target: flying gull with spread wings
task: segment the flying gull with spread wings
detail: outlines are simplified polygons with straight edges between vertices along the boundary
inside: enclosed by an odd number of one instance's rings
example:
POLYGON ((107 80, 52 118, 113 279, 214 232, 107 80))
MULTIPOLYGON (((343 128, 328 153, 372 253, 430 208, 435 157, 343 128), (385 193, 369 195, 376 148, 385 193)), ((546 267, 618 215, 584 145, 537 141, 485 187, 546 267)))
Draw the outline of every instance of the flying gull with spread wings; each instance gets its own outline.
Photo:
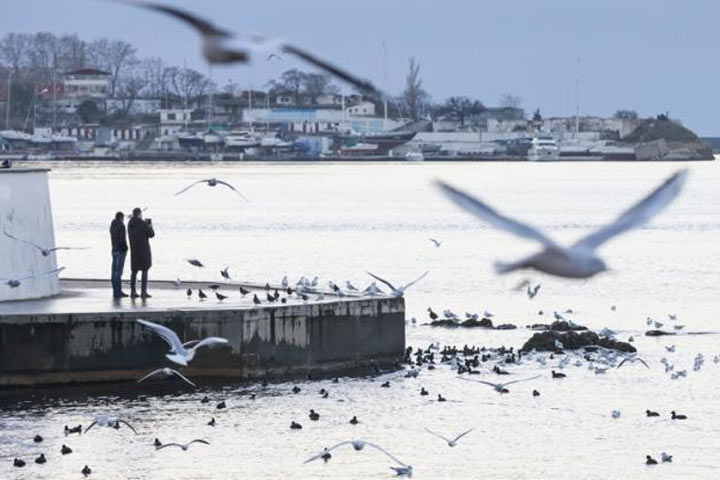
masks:
POLYGON ((388 286, 391 290, 390 295, 393 297, 402 297, 406 289, 423 279, 430 271, 427 271, 421 275, 421 276, 409 283, 405 285, 401 286, 397 288, 387 281, 375 275, 370 272, 365 272, 369 275, 388 286))
POLYGON ((594 251, 611 238, 637 227, 647 222, 675 199, 682 189, 688 174, 687 170, 683 169, 674 174, 643 199, 622 214, 611 223, 586 236, 569 247, 561 246, 538 229, 502 214, 480 200, 441 181, 436 182, 444 194, 461 208, 498 228, 503 229, 520 237, 537 241, 544 246, 542 251, 521 260, 509 263, 496 262, 495 266, 498 273, 505 273, 528 268, 534 269, 556 276, 568 278, 588 278, 608 269, 605 263, 594 251))
POLYGON ((228 343, 228 339, 217 337, 208 337, 201 340, 193 340, 188 342, 182 343, 175 332, 164 326, 138 318, 137 322, 150 329, 168 343, 171 349, 166 356, 170 361, 180 365, 187 366, 193 359, 198 349, 204 346, 208 346, 218 344, 224 344, 228 343))
POLYGON ((223 29, 204 19, 192 13, 173 6, 138 0, 115 0, 124 3, 157 11, 173 17, 187 24, 196 30, 202 36, 202 53, 205 59, 211 64, 249 63, 254 55, 262 56, 267 59, 273 58, 273 51, 294 56, 353 86, 365 94, 377 99, 387 97, 369 81, 360 78, 342 69, 306 50, 279 39, 269 38, 255 34, 240 34, 223 29), (231 42, 236 42, 237 46, 230 45, 231 42))

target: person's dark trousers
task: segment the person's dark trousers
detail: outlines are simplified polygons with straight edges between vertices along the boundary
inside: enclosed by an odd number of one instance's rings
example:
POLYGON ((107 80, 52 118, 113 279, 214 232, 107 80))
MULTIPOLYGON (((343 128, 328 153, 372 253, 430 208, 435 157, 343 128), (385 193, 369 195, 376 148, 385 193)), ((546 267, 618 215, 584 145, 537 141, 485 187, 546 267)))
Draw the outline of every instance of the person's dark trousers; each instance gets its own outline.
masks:
MULTIPOLYGON (((152 297, 147 293, 148 270, 141 270, 141 296, 144 298, 148 298, 152 297)), ((131 286, 131 298, 137 298, 138 296, 136 289, 136 283, 138 270, 132 270, 131 273, 131 280, 130 278, 131 286)))
POLYGON ((122 284, 121 282, 127 251, 113 251, 112 253, 111 282, 113 290, 113 296, 116 298, 123 296, 122 291, 122 284))

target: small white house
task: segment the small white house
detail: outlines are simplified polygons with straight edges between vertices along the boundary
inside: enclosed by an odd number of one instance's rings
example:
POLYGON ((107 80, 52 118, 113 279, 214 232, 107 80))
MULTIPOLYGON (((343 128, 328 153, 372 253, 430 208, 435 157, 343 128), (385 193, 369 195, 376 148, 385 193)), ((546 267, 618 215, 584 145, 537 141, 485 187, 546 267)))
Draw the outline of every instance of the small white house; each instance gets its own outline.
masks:
POLYGON ((159 109, 160 117, 160 130, 159 134, 164 136, 173 135, 182 130, 191 122, 192 109, 159 109))
POLYGON ((349 116, 375 116, 375 105, 370 102, 363 102, 348 108, 347 107, 346 111, 349 116))

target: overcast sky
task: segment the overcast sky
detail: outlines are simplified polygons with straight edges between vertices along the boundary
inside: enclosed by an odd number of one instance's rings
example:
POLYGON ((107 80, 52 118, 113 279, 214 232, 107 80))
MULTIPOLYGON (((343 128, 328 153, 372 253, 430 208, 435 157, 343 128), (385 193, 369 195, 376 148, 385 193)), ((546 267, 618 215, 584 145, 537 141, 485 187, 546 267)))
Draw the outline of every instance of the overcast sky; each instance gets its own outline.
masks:
MULTIPOLYGON (((571 115, 575 112, 575 78, 580 77, 580 114, 611 115, 616 109, 633 109, 645 116, 667 111, 701 135, 720 135, 720 126, 716 120, 720 105, 718 91, 720 39, 716 31, 720 13, 720 1, 716 0, 368 0, 169 0, 165 1, 199 13, 228 29, 261 33, 286 38, 382 85, 383 81, 383 41, 387 50, 387 91, 400 92, 411 54, 419 60, 424 84, 436 102, 454 94, 477 97, 487 105, 496 105, 504 92, 520 96, 527 111, 539 108, 544 116, 571 115)), ((160 14, 101 0, 5 0, 0 22, 0 32, 36 32, 75 33, 88 40, 100 37, 121 38, 138 46, 140 56, 160 56, 170 64, 187 65, 207 73, 195 34, 181 23, 160 14)), ((230 77, 242 86, 260 87, 284 70, 303 65, 286 57, 283 61, 256 60, 252 65, 213 69, 213 79, 222 86, 230 77)))

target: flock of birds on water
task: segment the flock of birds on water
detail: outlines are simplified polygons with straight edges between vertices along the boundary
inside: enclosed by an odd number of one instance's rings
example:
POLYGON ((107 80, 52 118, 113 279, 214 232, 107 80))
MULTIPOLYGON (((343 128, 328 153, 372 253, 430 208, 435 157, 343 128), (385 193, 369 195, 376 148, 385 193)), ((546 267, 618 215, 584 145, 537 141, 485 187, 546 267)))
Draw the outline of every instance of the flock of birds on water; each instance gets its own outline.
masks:
MULTIPOLYGON (((607 270, 604 260, 595 251, 611 238, 646 223, 677 197, 687 177, 687 170, 681 170, 674 174, 643 199, 623 213, 615 220, 568 247, 560 245, 539 229, 504 215, 472 195, 443 182, 437 182, 437 187, 456 205, 485 222, 519 237, 537 241, 543 249, 532 256, 512 262, 497 262, 495 266, 498 274, 524 269, 532 269, 559 277, 585 279, 607 270)), ((500 395, 508 395, 517 385, 535 381, 543 375, 503 380, 512 373, 506 369, 526 365, 544 367, 551 364, 550 379, 562 382, 568 375, 566 368, 586 366, 597 375, 637 364, 650 368, 646 361, 637 356, 595 346, 576 351, 566 350, 560 343, 554 352, 523 351, 512 348, 459 347, 434 343, 424 348, 407 347, 403 360, 394 366, 401 371, 389 374, 412 379, 420 378, 423 371, 443 367, 454 373, 461 380, 488 387, 500 395), (493 375, 502 380, 494 381, 477 378, 481 374, 493 375)), ((278 53, 293 55, 352 85, 373 99, 387 97, 371 84, 290 43, 254 35, 236 35, 183 10, 150 2, 117 0, 126 3, 161 12, 187 23, 202 35, 202 53, 210 64, 247 63, 257 52, 263 52, 267 59, 278 58, 278 53), (228 42, 234 39, 244 43, 242 47, 229 46, 228 42)), ((137 318, 137 323, 165 342, 169 348, 165 357, 179 368, 188 366, 193 360, 198 349, 228 344, 227 338, 211 337, 183 342, 175 332, 165 326, 137 318)), ((253 304, 285 302, 292 297, 304 301, 323 300, 325 295, 318 285, 319 279, 301 278, 293 287, 285 276, 277 289, 266 284, 264 300, 254 293, 253 304)), ((392 462, 391 469, 399 476, 412 476, 414 468, 378 444, 360 439, 351 439, 324 447, 308 458, 305 463, 321 460, 326 463, 345 446, 359 452, 367 448, 380 452, 392 462)), ((370 272, 373 282, 361 291, 348 280, 343 287, 331 282, 327 284, 335 296, 356 295, 384 295, 401 298, 407 289, 427 276, 428 271, 405 285, 396 285, 370 272), (378 286, 377 281, 386 286, 387 292, 378 286)), ((95 426, 118 429, 126 427, 136 434, 140 433, 127 419, 107 414, 96 415, 88 428, 64 426, 64 436, 88 434, 95 426)), ((138 379, 139 383, 157 377, 176 378, 193 388, 197 385, 175 368, 159 367, 138 379)), ((157 437, 151 445, 158 451, 169 448, 185 451, 196 445, 212 445, 209 440, 198 438, 186 442, 162 442, 157 437)), ((228 188, 247 202, 246 197, 230 183, 216 178, 197 180, 175 194, 180 195, 201 184, 228 188)), ((451 436, 425 428, 427 434, 440 440, 452 448, 473 432, 472 428, 451 436)), ((5 230, 4 237, 29 245, 45 258, 55 251, 72 247, 46 248, 5 230)), ((26 280, 41 276, 57 275, 63 267, 34 276, 0 279, 8 287, 17 288, 26 280)), ((687 416, 674 410, 667 414, 648 409, 644 412, 647 418, 666 416, 673 422, 686 420, 687 416)), ((671 360, 665 357, 660 362, 673 380, 687 376, 687 369, 677 371, 671 360)), ((672 462, 673 456, 663 451, 658 455, 647 454, 645 460, 648 465, 672 462)), ((520 286, 531 300, 538 295, 540 285, 527 283, 520 286)), ((219 302, 228 299, 218 284, 208 286, 219 302)), ((460 322, 460 316, 449 310, 443 310, 444 319, 460 322)), ((202 301, 208 295, 199 287, 196 293, 187 289, 188 299, 195 294, 202 301)), ((313 408, 307 416, 311 422, 320 421, 321 414, 313 408)), ((699 353, 695 358, 693 369, 699 371, 705 360, 699 353)), ((72 448, 64 443, 60 450, 62 456, 73 454, 72 448)), ((186 259, 191 266, 204 269, 204 264, 196 259, 186 259)), ((42 452, 33 463, 44 464, 50 460, 42 452)), ((659 328, 665 323, 648 318, 647 325, 659 328)), ((16 457, 13 462, 14 467, 24 467, 27 461, 16 457)), ((302 423, 292 420, 289 429, 302 430, 302 423)), ((225 280, 230 280, 229 266, 219 272, 225 280)), ((92 475, 92 468, 87 465, 79 472, 86 476, 92 475)), ((38 433, 33 439, 33 444, 42 444, 44 438, 38 433)), ((224 400, 215 405, 218 412, 228 407, 224 400)), ((320 389, 320 398, 329 398, 330 390, 320 389)), ((622 412, 612 409, 609 416, 620 419, 622 412)), ((440 317, 429 307, 428 314, 432 321, 440 317)), ((418 395, 429 396, 430 392, 420 385, 418 395)), ((348 422, 354 426, 361 422, 354 414, 348 422)), ((243 297, 253 292, 240 286, 239 291, 243 297)), ((432 244, 439 249, 442 244, 440 240, 431 237, 432 244)), ((466 319, 477 319, 481 315, 467 312, 466 319)), ((391 379, 381 383, 380 388, 391 388, 391 379)), ((612 337, 615 333, 606 328, 601 334, 612 337)), ((206 425, 213 427, 218 423, 213 416, 206 425)), ((441 393, 437 393, 437 402, 448 401, 441 393)), ((667 353, 675 353, 675 345, 667 345, 667 353)), ((534 388, 530 394, 536 398, 542 393, 534 388)), ((492 317, 492 312, 484 311, 482 318, 492 317)), ((556 319, 564 318, 563 313, 553 312, 556 319)), ((669 315, 667 322, 677 321, 675 315, 669 315)), ((375 374, 386 375, 377 365, 375 374)), ((302 389, 296 385, 291 391, 296 394, 302 389)), ((207 396, 200 401, 205 404, 211 402, 207 396)), ((720 363, 720 356, 714 356, 714 363, 720 363)), ((674 329, 681 330, 683 325, 674 324, 674 329)))

